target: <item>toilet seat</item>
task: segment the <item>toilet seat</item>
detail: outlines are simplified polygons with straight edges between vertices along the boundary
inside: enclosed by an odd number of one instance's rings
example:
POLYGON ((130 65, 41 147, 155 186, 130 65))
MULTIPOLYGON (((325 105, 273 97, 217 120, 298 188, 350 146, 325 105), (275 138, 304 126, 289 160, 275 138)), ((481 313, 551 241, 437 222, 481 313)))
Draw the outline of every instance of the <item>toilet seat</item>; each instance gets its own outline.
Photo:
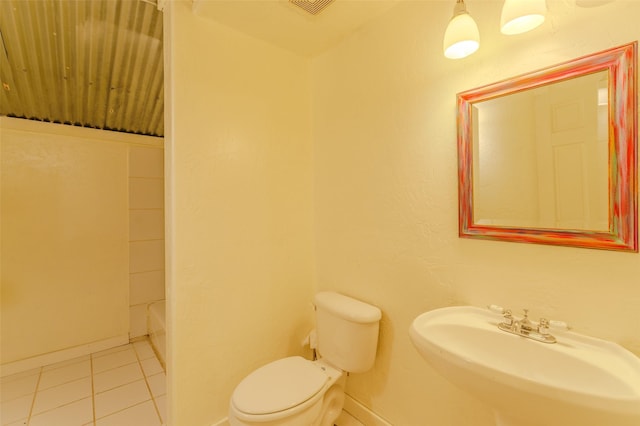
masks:
POLYGON ((272 414, 287 410, 302 404, 311 399, 324 389, 330 377, 320 366, 298 356, 279 359, 256 370, 246 377, 236 388, 232 396, 232 403, 237 410, 248 415, 263 415, 272 414))

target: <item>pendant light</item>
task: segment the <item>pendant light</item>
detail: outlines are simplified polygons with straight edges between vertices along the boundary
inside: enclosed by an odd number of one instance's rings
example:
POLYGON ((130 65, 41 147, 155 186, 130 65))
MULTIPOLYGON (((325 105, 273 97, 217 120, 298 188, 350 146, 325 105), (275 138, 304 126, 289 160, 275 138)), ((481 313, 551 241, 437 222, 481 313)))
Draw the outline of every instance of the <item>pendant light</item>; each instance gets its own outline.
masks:
POLYGON ((444 53, 445 57, 453 59, 459 59, 470 55, 476 51, 479 47, 479 33, 478 28, 474 20, 468 13, 463 0, 457 0, 452 17, 445 32, 443 44, 444 53))
POLYGON ((531 30, 537 27, 543 23, 545 19, 546 9, 546 0, 505 0, 502 10, 501 19, 501 32, 507 35, 511 35, 523 33, 531 30))

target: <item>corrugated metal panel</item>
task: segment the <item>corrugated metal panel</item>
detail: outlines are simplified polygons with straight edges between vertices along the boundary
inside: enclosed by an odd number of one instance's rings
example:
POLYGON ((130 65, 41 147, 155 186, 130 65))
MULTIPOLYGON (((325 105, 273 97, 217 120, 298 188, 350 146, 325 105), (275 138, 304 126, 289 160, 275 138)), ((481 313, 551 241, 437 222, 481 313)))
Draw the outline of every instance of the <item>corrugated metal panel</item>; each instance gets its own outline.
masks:
POLYGON ((3 86, 0 97, 0 114, 4 115, 134 133, 159 136, 163 136, 163 93, 162 14, 152 2, 140 0, 0 0, 0 30, 3 45, 0 54, 0 76, 3 86))

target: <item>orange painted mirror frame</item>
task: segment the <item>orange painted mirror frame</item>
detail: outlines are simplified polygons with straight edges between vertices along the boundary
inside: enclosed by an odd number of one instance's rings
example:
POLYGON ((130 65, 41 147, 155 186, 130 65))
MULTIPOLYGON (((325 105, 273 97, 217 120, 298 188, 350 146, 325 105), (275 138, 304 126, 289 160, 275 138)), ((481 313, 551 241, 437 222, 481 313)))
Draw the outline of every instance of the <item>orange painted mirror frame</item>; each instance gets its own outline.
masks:
POLYGON ((457 128, 459 191, 459 237, 519 242, 638 252, 638 199, 637 158, 638 120, 637 55, 638 41, 530 73, 457 94, 457 128), (479 156, 479 118, 478 107, 484 102, 555 84, 602 71, 608 76, 604 102, 606 125, 604 138, 608 151, 608 166, 608 192, 603 198, 608 198, 608 206, 602 206, 606 223, 602 229, 551 225, 538 226, 527 223, 503 223, 475 218, 474 181, 478 177, 479 160, 474 160, 474 156, 479 156))

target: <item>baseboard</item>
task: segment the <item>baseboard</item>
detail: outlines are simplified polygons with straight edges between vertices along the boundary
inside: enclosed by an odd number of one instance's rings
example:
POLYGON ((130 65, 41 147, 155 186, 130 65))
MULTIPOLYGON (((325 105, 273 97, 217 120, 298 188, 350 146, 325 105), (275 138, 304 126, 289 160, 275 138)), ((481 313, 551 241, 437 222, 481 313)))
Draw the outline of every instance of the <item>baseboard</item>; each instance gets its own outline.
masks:
POLYGON ((372 411, 367 407, 347 394, 345 397, 344 410, 366 426, 392 426, 390 423, 372 411))
POLYGON ((0 376, 2 377, 18 373, 58 362, 64 361, 103 350, 129 343, 129 336, 127 334, 103 340, 41 355, 0 365, 0 376))
POLYGON ((214 426, 229 426, 228 418, 226 417, 222 419, 211 425, 214 426))

